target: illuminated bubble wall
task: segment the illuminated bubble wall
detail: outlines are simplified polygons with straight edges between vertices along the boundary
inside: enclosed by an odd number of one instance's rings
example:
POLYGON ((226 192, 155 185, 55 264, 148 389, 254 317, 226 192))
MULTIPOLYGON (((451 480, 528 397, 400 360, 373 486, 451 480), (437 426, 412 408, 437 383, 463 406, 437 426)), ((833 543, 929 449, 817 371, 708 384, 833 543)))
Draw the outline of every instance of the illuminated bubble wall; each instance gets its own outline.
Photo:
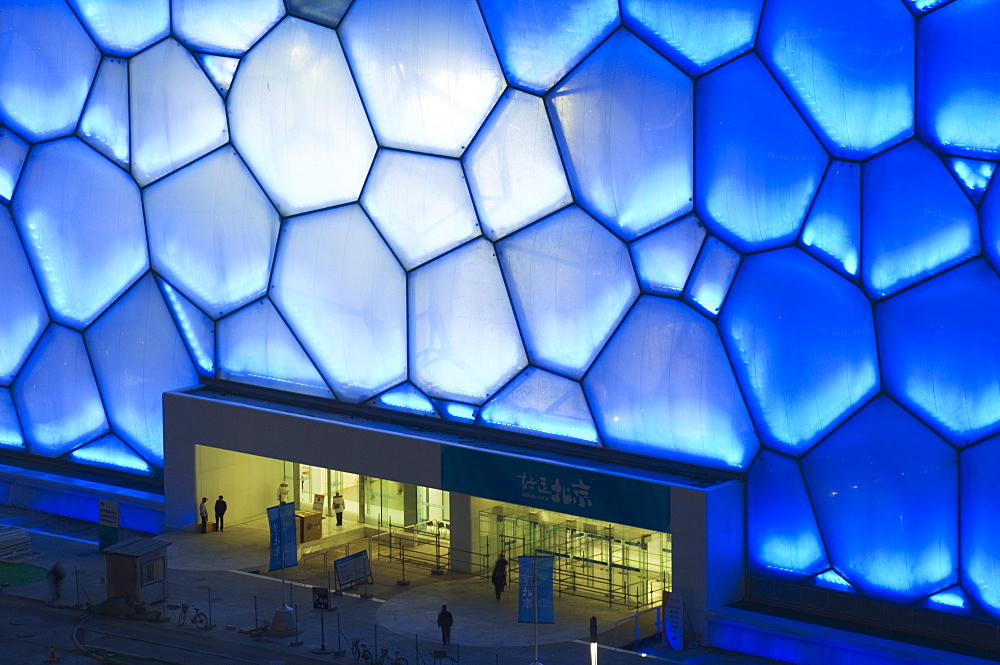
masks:
POLYGON ((11 457, 52 458, 155 477, 163 467, 161 393, 211 377, 746 474, 750 573, 965 614, 1000 618, 1000 500, 995 488, 1000 455, 1000 189, 992 181, 1000 155, 1000 61, 994 55, 1000 0, 290 0, 3 0, 0 4, 0 444, 11 457))

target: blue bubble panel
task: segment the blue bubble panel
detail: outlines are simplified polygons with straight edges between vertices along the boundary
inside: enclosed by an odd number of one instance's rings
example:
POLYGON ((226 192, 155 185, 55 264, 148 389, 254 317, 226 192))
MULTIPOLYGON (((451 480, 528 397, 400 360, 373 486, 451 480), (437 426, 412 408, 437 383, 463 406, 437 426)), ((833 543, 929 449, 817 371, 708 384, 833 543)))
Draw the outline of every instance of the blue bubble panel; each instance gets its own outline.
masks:
POLYGON ((827 154, 758 58, 751 53, 700 78, 697 95, 698 114, 695 147, 698 157, 695 176, 700 184, 696 194, 696 209, 708 228, 728 244, 743 252, 775 247, 791 242, 797 234, 827 165, 827 154))
POLYGON ((167 39, 132 58, 129 65, 130 80, 129 93, 131 116, 133 174, 140 186, 145 186, 226 143, 229 139, 226 113, 222 99, 191 53, 173 39, 167 39))
POLYGON ((334 31, 296 19, 286 19, 244 59, 228 96, 234 146, 246 160, 281 214, 287 216, 357 200, 376 151, 377 146, 337 35, 334 31))
POLYGON ((946 164, 966 191, 973 203, 977 205, 981 202, 989 184, 996 170, 996 163, 962 158, 946 158, 946 164))
POLYGON ((422 2, 407 0, 356 0, 338 30, 381 146, 460 157, 506 86, 503 74, 475 0, 433 0, 422 2))
POLYGON ((936 155, 916 141, 910 141, 873 159, 865 166, 863 175, 862 272, 863 284, 871 296, 884 297, 978 254, 981 249, 977 215, 974 206, 936 155), (914 182, 919 182, 921 187, 914 189, 914 182))
POLYGON ((791 455, 802 454, 880 390, 879 367, 871 305, 861 290, 795 248, 790 248, 749 256, 744 262, 719 321, 723 338, 764 443, 791 455))
POLYGON ((684 288, 707 234, 705 227, 695 215, 691 214, 633 242, 630 247, 636 271, 643 289, 657 295, 679 296, 684 288))
POLYGON ((997 528, 996 517, 1000 512, 1000 495, 997 491, 996 469, 1000 467, 1000 437, 994 437, 962 452, 960 471, 962 480, 961 493, 961 574, 966 583, 965 588, 975 600, 995 618, 1000 619, 1000 532, 997 528))
POLYGON ((690 276, 690 281, 683 295, 685 300, 706 315, 713 318, 717 316, 727 295, 740 263, 741 255, 716 238, 711 236, 704 244, 690 276))
POLYGON ((624 24, 691 75, 703 73, 752 48, 760 17, 763 0, 689 0, 666 3, 661 0, 623 0, 621 4, 624 24))
POLYGON ((484 239, 478 239, 414 271, 409 277, 408 296, 410 377, 414 384, 430 397, 481 404, 527 365, 527 359, 514 313, 492 245, 484 239))
POLYGON ((9 385, 48 323, 48 315, 29 263, 9 212, 5 206, 0 206, 0 282, 3 286, 3 296, 0 300, 0 385, 9 385))
POLYGON ((875 310, 883 379, 886 389, 954 444, 966 445, 1000 431, 1000 331, 1000 279, 984 260, 976 260, 877 305, 875 310))
POLYGON ((747 510, 748 566, 751 573, 780 579, 797 580, 816 574, 829 567, 823 543, 798 465, 793 459, 765 450, 756 459, 747 478, 747 510))
POLYGON ((167 305, 170 309, 177 327, 200 374, 206 376, 213 376, 215 372, 215 324, 210 318, 181 293, 166 281, 158 280, 162 294, 167 305))
POLYGON ((924 600, 921 604, 925 607, 935 610, 959 614, 969 614, 971 607, 971 602, 969 598, 959 586, 955 586, 933 595, 924 600))
POLYGON ((320 374, 269 300, 265 298, 253 303, 219 321, 217 327, 219 354, 218 376, 223 379, 285 391, 324 397, 334 397, 320 374))
POLYGON ((861 223, 861 165, 853 163, 838 161, 830 165, 804 225, 800 240, 801 244, 809 253, 852 281, 859 282, 860 274, 861 223))
POLYGON ((29 146, 10 130, 0 126, 0 202, 9 202, 20 177, 21 172, 27 157, 29 146))
POLYGON ((921 18, 917 34, 918 64, 915 81, 920 93, 916 109, 916 123, 918 136, 932 147, 954 155, 976 158, 996 158, 1000 153, 1000 64, 995 53, 996 26, 1000 23, 1000 4, 983 0, 950 3, 921 18))
POLYGON ((103 53, 116 56, 131 56, 168 35, 170 27, 170 0, 68 0, 69 4, 76 10, 76 14, 88 29, 103 53))
POLYGON ((85 339, 92 358, 96 376, 114 431, 157 468, 163 467, 163 420, 162 393, 197 384, 198 376, 153 277, 148 274, 85 332, 85 339))
POLYGON ((803 473, 833 566, 861 591, 890 602, 910 602, 957 583, 958 545, 958 455, 953 448, 891 400, 881 395, 814 449, 802 461, 803 473))
POLYGON ((691 79, 627 31, 618 30, 547 96, 554 123, 555 135, 566 162, 569 179, 579 204, 626 240, 632 239, 690 211, 693 183, 693 95, 691 79))
POLYGON ((0 7, 0 73, 0 120, 30 141, 41 141, 72 134, 78 121, 100 61, 100 53, 64 0, 34 0, 30 2, 4 2, 0 7))
POLYGON ((256 41, 285 14, 283 0, 171 0, 171 16, 173 29, 179 40, 195 50, 225 55, 240 55, 247 51, 256 41))
POLYGON ((758 41, 759 52, 835 157, 861 159, 913 135, 914 79, 914 19, 899 0, 815 0, 805 3, 800 0, 768 0, 765 6, 758 41))
POLYGON ((397 411, 412 413, 433 417, 437 417, 437 411, 432 401, 418 389, 410 383, 406 382, 374 398, 371 403, 376 406, 397 411))
POLYGON ((407 320, 406 277, 401 267, 360 207, 352 205, 298 217, 284 222, 269 296, 338 398, 359 403, 400 383, 407 378, 407 320))
POLYGON ((727 469, 746 469, 760 445, 715 325, 680 301, 642 295, 583 381, 605 447, 675 461, 727 469))
POLYGON ((995 270, 1000 274, 1000 189, 995 187, 985 196, 981 209, 981 226, 982 236, 981 240, 985 256, 991 261, 995 270))
POLYGON ((435 400, 444 418, 455 421, 469 423, 475 422, 479 409, 475 406, 458 402, 453 402, 442 400, 435 400))
POLYGON ((561 79, 618 24, 618 4, 616 0, 566 0, 558 3, 547 0, 481 0, 480 5, 508 81, 513 85, 542 95, 561 79))
POLYGON ((40 286, 54 319, 71 327, 81 329, 90 323, 148 267, 145 231, 139 190, 132 178, 78 139, 70 138, 38 146, 30 154, 12 210, 40 286))
POLYGON ((507 430, 595 445, 599 444, 599 437, 589 408, 579 383, 534 367, 529 367, 512 381, 495 397, 483 406, 480 412, 480 422, 486 425, 507 430))
POLYGON ((226 146, 143 190, 152 267, 174 285, 210 316, 217 318, 263 295, 266 290, 279 230, 280 218, 231 146, 226 146))
POLYGON ((572 202, 572 197, 542 98, 509 87, 497 104, 481 131, 462 158, 470 189, 480 215, 483 233, 492 240, 503 237, 544 216, 572 202))
POLYGON ((7 388, 0 388, 0 449, 16 449, 25 450, 24 440, 11 393, 7 388))
POLYGON ((377 155, 360 202, 405 269, 410 270, 480 235, 478 219, 459 160, 391 150, 381 150, 377 155))
POLYGON ((109 426, 86 348, 81 334, 57 325, 51 324, 15 381, 11 390, 29 451, 36 455, 47 457, 56 457, 108 431, 109 426))
POLYGON ((332 28, 337 27, 354 0, 285 0, 285 4, 288 14, 313 21, 332 28))
POLYGON ((227 97, 240 60, 236 58, 202 53, 196 55, 197 60, 216 88, 223 97, 227 97))
POLYGON ((69 453, 67 457, 74 462, 97 467, 114 469, 134 474, 147 475, 153 475, 156 471, 146 460, 115 435, 108 434, 91 443, 76 449, 69 453))
POLYGON ((566 209, 501 241, 496 247, 532 363, 578 380, 582 376, 639 294, 638 286, 627 249, 623 243, 586 213, 574 206, 566 209))
POLYGON ((857 589, 835 571, 831 569, 820 574, 813 578, 813 582, 820 587, 848 593, 857 593, 857 589))
POLYGON ((105 58, 102 62, 89 99, 80 121, 78 135, 92 147, 124 168, 128 168, 129 162, 128 66, 124 59, 105 58))

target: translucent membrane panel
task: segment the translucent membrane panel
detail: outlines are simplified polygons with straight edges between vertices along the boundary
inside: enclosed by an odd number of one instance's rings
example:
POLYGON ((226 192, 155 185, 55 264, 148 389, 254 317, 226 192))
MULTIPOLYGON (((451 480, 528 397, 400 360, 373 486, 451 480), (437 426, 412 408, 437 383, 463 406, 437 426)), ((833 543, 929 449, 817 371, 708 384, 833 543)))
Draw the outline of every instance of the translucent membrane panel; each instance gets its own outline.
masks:
POLYGON ((659 295, 680 296, 706 236, 706 229, 693 213, 631 244, 631 253, 639 279, 643 289, 659 295))
POLYGON ((919 13, 923 13, 952 1, 953 0, 903 0, 907 5, 913 8, 913 10, 919 13))
POLYGON ((144 186, 224 144, 229 138, 223 101, 190 52, 170 38, 130 59, 130 99, 132 126, 133 174, 140 185, 144 186))
POLYGON ((147 220, 148 238, 153 268, 212 317, 218 317, 265 294, 280 224, 278 215, 232 148, 227 146, 146 188, 143 192, 147 220))
POLYGON ((328 397, 333 395, 324 380, 269 300, 264 298, 221 320, 218 325, 219 363, 218 378, 291 392, 328 397))
POLYGON ((41 141, 72 133, 78 121, 100 60, 100 53, 64 0, 37 0, 30 2, 4 2, 0 7, 0 73, 0 120, 31 141, 41 141))
POLYGON ((563 77, 618 24, 618 3, 614 0, 604 0, 552 2, 548 0, 481 0, 480 4, 508 80, 512 84, 542 95, 563 77))
POLYGON ((331 27, 337 27, 353 0, 285 0, 286 8, 289 14, 306 19, 331 27))
POLYGON ((530 366, 505 387, 498 395, 482 407, 480 417, 483 424, 503 429, 580 442, 598 444, 599 440, 593 419, 579 383, 530 366))
POLYGON ((226 97, 229 91, 237 68, 240 62, 238 58, 206 54, 198 54, 197 59, 206 73, 222 96, 226 97))
POLYGON ((498 253, 531 360, 547 369, 580 379, 637 296, 639 291, 627 248, 613 234, 576 206, 566 209, 498 243, 498 253))
POLYGON ((585 379, 584 386, 602 437, 609 448, 677 461, 730 469, 745 469, 758 450, 758 441, 718 333, 712 323, 679 301, 642 295, 585 379))
POLYGON ((211 376, 215 371, 215 329, 213 321, 171 285, 161 280, 159 284, 165 301, 170 309, 177 327, 191 355, 200 374, 211 376))
POLYGON ((108 424, 88 355, 80 334, 58 325, 51 325, 47 330, 12 386, 12 393, 28 446, 32 453, 48 457, 55 457, 106 432, 108 424))
POLYGON ((1000 4, 983 0, 948 3, 921 19, 917 37, 918 63, 915 83, 920 91, 916 112, 917 135, 931 145, 954 155, 970 157, 995 158, 1000 152, 1000 65, 995 53, 996 26, 1000 20, 1000 4))
POLYGON ((0 388, 0 448, 4 449, 17 448, 23 449, 25 447, 24 440, 11 394, 9 390, 5 388, 0 388))
POLYGON ((179 40, 196 50, 228 55, 241 55, 247 50, 285 14, 282 0, 172 0, 171 5, 171 14, 173 29, 179 40))
POLYGON ((380 395, 373 400, 374 405, 392 410, 432 416, 437 416, 437 412, 432 401, 411 384, 407 382, 380 395))
POLYGON ((422 2, 407 0, 356 0, 338 30, 381 145, 457 157, 463 152, 505 87, 503 75, 475 0, 433 0, 422 2))
POLYGON ((154 469, 139 455, 120 439, 111 433, 94 442, 73 450, 68 456, 71 461, 93 466, 123 470, 127 472, 149 475, 154 473, 154 469))
POLYGON ((1000 279, 984 260, 975 260, 877 305, 876 313, 883 378, 886 389, 953 442, 963 446, 1000 431, 1000 320, 1000 279))
POLYGON ((0 202, 10 202, 28 153, 28 145, 12 132, 0 125, 0 202))
POLYGON ((982 243, 985 255, 990 259, 995 270, 1000 271, 1000 190, 995 186, 991 192, 984 200, 981 210, 982 243))
POLYGON ((741 255, 714 237, 710 237, 701 250, 697 262, 692 271, 690 281, 683 297, 699 310, 713 318, 718 315, 740 263, 741 255))
POLYGON ((759 52, 832 153, 838 157, 861 159, 912 135, 914 98, 914 19, 899 0, 820 0, 804 3, 799 0, 767 0, 758 41, 759 52))
POLYGON ((48 323, 48 316, 29 263, 25 254, 10 214, 5 206, 0 205, 0 282, 3 286, 3 296, 0 300, 0 385, 9 385, 48 323))
POLYGON ((625 30, 619 30, 549 94, 556 138, 565 157, 570 181, 580 204, 627 240, 637 237, 692 209, 692 83, 686 75, 625 30))
POLYGON ((134 54, 166 36, 170 28, 170 19, 169 0, 68 0, 103 52, 110 55, 129 56, 134 54))
POLYGON ((295 19, 286 19, 244 59, 229 94, 230 119, 234 143, 283 215, 290 215, 357 200, 377 147, 336 33, 332 30, 295 19))
POLYGON ((965 614, 969 611, 971 604, 969 598, 960 587, 957 586, 933 595, 923 601, 922 605, 931 609, 955 613, 965 614))
POLYGON ((892 602, 910 602, 957 582, 958 546, 958 461, 956 451, 888 398, 879 397, 802 459, 802 468, 832 564, 843 575, 862 591, 892 602))
POLYGON ((78 129, 78 135, 94 148, 127 169, 129 162, 128 70, 126 61, 121 59, 105 58, 102 62, 78 129))
POLYGON ((879 391, 879 374, 874 325, 870 303, 859 289, 797 249, 785 249, 749 256, 741 268, 719 320, 722 335, 763 441, 776 449, 794 455, 805 451, 879 391))
POLYGON ((382 149, 376 158, 361 201, 369 215, 404 267, 409 270, 479 235, 481 230, 459 160, 382 149))
POLYGON ((961 541, 961 570, 963 579, 967 581, 966 588, 975 600, 996 618, 1000 618, 1000 532, 996 527, 996 517, 1000 512, 1000 494, 996 490, 996 470, 1000 464, 1000 437, 994 437, 961 453, 961 521, 960 525, 961 541))
POLYGON ((478 408, 471 405, 456 402, 438 401, 441 411, 446 419, 470 423, 475 421, 477 416, 478 408))
POLYGON ((690 74, 702 73, 747 50, 752 47, 760 16, 762 0, 701 0, 665 3, 660 0, 624 0, 621 4, 624 24, 690 74))
POLYGON ((862 277, 865 288, 875 297, 884 297, 980 253, 980 239, 976 210, 948 170, 932 152, 915 141, 910 141, 871 160, 865 167, 863 180, 862 277))
POLYGON ((747 55, 707 75, 698 82, 698 104, 699 114, 695 140, 698 157, 695 174, 700 183, 696 200, 698 210, 708 227, 729 244, 744 252, 786 244, 795 238, 827 165, 827 154, 756 56, 747 55))
POLYGON ((861 227, 861 165, 838 161, 832 162, 814 201, 803 229, 800 242, 809 253, 852 281, 858 281, 860 265, 861 227))
POLYGON ((152 275, 147 275, 123 296, 121 300, 87 330, 85 337, 108 414, 116 433, 142 453, 149 462, 159 469, 163 464, 163 421, 162 396, 164 392, 190 386, 198 382, 198 376, 152 275))
POLYGON ((12 211, 39 283, 55 320, 81 330, 148 268, 145 233, 139 189, 129 176, 78 139, 71 138, 37 146, 29 157, 12 211))
POLYGON ((817 586, 824 588, 833 589, 839 591, 856 593, 857 590, 846 580, 836 572, 832 570, 828 570, 816 576, 813 580, 817 586))
POLYGON ((270 296, 338 398, 356 402, 365 400, 405 380, 407 375, 406 336, 407 314, 405 274, 360 207, 353 205, 295 218, 285 222, 279 246, 270 296))
POLYGON ((496 240, 570 203, 572 198, 542 99, 510 87, 497 104, 483 128, 463 157, 470 188, 481 218, 483 231, 489 238, 496 240))
POLYGON ((829 566, 822 540, 803 481, 798 464, 790 458, 765 450, 755 461, 747 478, 748 564, 751 573, 792 580, 816 574, 829 566))
POLYGON ((492 245, 481 238, 420 268, 410 275, 408 285, 411 381, 430 396, 481 404, 528 364, 514 315, 492 245))
POLYGON ((996 163, 960 158, 948 158, 946 162, 952 172, 966 191, 973 203, 979 205, 996 170, 996 163))

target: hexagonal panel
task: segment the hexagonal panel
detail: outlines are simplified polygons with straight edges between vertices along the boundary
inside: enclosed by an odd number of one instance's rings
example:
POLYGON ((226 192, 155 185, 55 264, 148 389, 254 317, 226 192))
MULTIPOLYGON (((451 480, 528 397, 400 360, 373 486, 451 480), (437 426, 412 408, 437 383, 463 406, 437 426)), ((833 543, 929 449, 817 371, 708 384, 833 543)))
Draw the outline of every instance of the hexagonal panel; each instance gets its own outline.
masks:
POLYGON ((176 325, 191 355, 200 374, 210 376, 215 373, 215 324, 204 312, 196 307, 193 303, 166 281, 159 279, 158 283, 165 302, 171 311, 176 325))
POLYGON ((4 297, 0 299, 0 385, 9 385, 48 323, 48 315, 29 263, 26 257, 14 224, 6 207, 0 205, 0 282, 4 289, 4 297))
POLYGON ((211 316, 216 318, 263 295, 266 290, 280 223, 278 215, 232 148, 227 146, 146 188, 143 192, 147 220, 148 240, 153 268, 211 316))
POLYGON ((796 455, 806 450, 880 390, 874 323, 870 303, 859 289, 798 250, 791 248, 749 256, 744 262, 719 319, 723 339, 734 361, 734 368, 764 442, 783 452, 796 455))
POLYGON ((409 0, 356 0, 339 28, 346 52, 381 145, 454 157, 460 156, 503 91, 506 83, 475 0, 416 2, 409 0))
POLYGON ((0 126, 0 202, 10 202, 14 189, 18 181, 28 153, 29 145, 8 129, 0 126))
POLYGON ((429 396, 477 404, 481 404, 528 364, 518 327, 492 245, 484 239, 478 239, 416 270, 410 275, 408 289, 411 381, 429 396))
POLYGON ((247 50, 284 15, 284 3, 280 0, 171 0, 171 21, 175 35, 192 49, 226 55, 241 55, 247 50))
POLYGON ((146 475, 153 475, 156 471, 150 464, 118 437, 113 434, 108 434, 91 443, 84 445, 70 452, 67 457, 74 462, 96 467, 109 468, 121 471, 146 475))
POLYGON ((0 388, 0 447, 7 449, 25 450, 24 440, 11 393, 7 388, 0 388))
POLYGON ((679 301, 642 295, 583 381, 584 386, 606 447, 622 451, 725 469, 745 469, 756 454, 759 444, 720 338, 714 324, 679 301))
POLYGON ((1000 619, 1000 532, 996 527, 996 515, 1000 513, 1000 495, 997 491, 996 469, 1000 467, 1000 436, 994 437, 960 452, 960 471, 962 483, 960 500, 961 570, 965 588, 975 600, 996 618, 1000 619))
POLYGON ((80 122, 77 132, 90 146, 116 162, 124 168, 128 168, 130 156, 129 147, 128 72, 128 63, 122 59, 105 58, 102 63, 80 122))
POLYGON ((432 417, 439 417, 432 401, 411 383, 405 382, 372 399, 370 403, 377 406, 403 412, 414 413, 432 417))
POLYGON ((854 585, 865 592, 887 600, 909 602, 957 583, 958 543, 958 456, 954 449, 885 396, 880 396, 813 450, 802 461, 803 472, 833 566, 854 585))
POLYGON ((401 267, 384 243, 359 205, 351 205, 287 220, 283 227, 271 287, 271 298, 338 398, 358 403, 405 380, 407 373, 407 309, 405 275, 401 267))
POLYGON ((229 94, 229 105, 233 142, 272 199, 282 215, 291 215, 357 200, 376 150, 376 144, 336 33, 332 30, 296 19, 286 19, 244 59, 229 94))
POLYGON ((337 27, 354 0, 285 0, 286 9, 290 15, 301 17, 333 28, 337 27))
POLYGON ((119 56, 129 56, 134 54, 166 36, 170 29, 170 0, 144 0, 140 3, 133 0, 67 0, 70 5, 76 9, 76 14, 87 27, 104 53, 119 56))
POLYGON ((709 237, 702 247, 683 294, 683 298, 700 312, 713 319, 717 316, 726 298, 742 258, 740 254, 715 237, 709 237))
POLYGON ((952 442, 965 445, 1000 431, 1000 321, 1000 280, 983 259, 978 259, 878 304, 875 309, 881 365, 886 389, 952 442))
POLYGON ((705 227, 696 216, 692 214, 670 224, 632 243, 630 248, 636 271, 643 289, 658 295, 677 296, 682 292, 707 234, 705 227))
POLYGON ((556 138, 565 159, 570 182, 581 206, 626 239, 633 239, 692 209, 693 165, 692 144, 693 100, 692 83, 687 76, 627 31, 618 30, 546 97, 553 117, 556 138))
POLYGON ((699 81, 697 103, 698 113, 695 149, 698 156, 695 176, 700 184, 696 194, 696 205, 700 216, 709 229, 730 245, 743 252, 775 247, 791 242, 797 234, 827 165, 827 154, 755 55, 749 54, 708 74, 699 81))
POLYGON ((12 210, 40 286, 54 319, 69 326, 81 329, 90 323, 148 267, 146 241, 139 190, 129 176, 76 138, 69 138, 35 147, 29 156, 12 210))
POLYGON ((627 249, 617 238, 576 206, 566 209, 501 241, 496 247, 530 356, 535 364, 576 379, 582 376, 638 295, 639 290, 627 249))
POLYGON ((861 231, 861 176, 862 168, 859 164, 838 161, 830 164, 802 230, 800 242, 806 251, 852 281, 858 282, 860 277, 861 231))

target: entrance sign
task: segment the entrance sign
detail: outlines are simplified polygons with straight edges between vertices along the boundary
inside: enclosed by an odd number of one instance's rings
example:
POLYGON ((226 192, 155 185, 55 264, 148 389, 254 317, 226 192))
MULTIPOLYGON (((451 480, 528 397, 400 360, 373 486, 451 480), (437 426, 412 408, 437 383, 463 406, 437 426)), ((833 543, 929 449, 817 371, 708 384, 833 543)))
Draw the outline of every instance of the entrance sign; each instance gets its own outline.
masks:
POLYGON ((519 594, 518 623, 555 623, 554 614, 553 580, 554 556, 518 556, 519 594))
POLYGON ((665 592, 664 609, 663 628, 665 639, 671 648, 676 649, 684 649, 683 636, 683 620, 684 616, 683 597, 681 594, 670 592, 665 592))
POLYGON ((342 589, 349 586, 363 582, 369 582, 373 581, 371 568, 367 550, 361 550, 361 551, 334 561, 334 567, 337 581, 338 589, 342 589))
POLYGON ((115 501, 105 500, 99 500, 99 550, 103 550, 119 542, 120 533, 119 529, 120 523, 120 516, 119 503, 115 501))
POLYGON ((297 548, 295 506, 293 503, 283 503, 278 505, 267 508, 267 512, 271 537, 271 551, 269 571, 281 569, 297 565, 297 548))

